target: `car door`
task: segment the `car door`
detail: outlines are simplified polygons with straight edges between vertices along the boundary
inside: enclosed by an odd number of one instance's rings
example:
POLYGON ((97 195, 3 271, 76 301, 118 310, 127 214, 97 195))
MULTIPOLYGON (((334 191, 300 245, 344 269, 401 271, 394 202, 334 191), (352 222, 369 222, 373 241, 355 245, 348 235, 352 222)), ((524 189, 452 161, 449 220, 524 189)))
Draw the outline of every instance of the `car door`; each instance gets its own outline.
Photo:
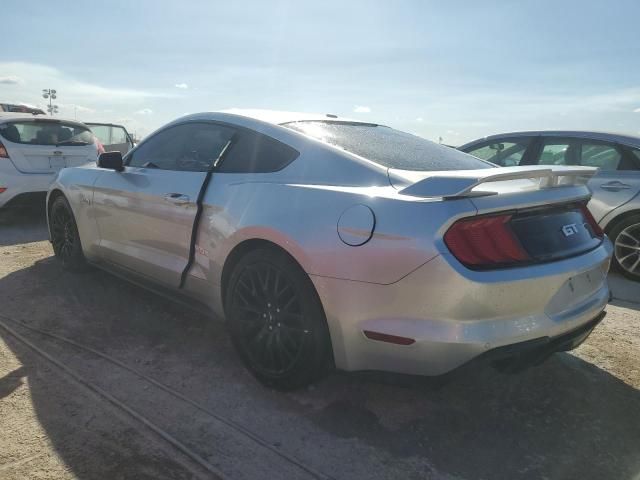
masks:
POLYGON ((533 137, 509 137, 507 138, 493 139, 462 150, 467 153, 500 166, 518 166, 526 160, 525 156, 529 145, 533 137))
POLYGON ((589 204, 589 208, 597 221, 601 221, 606 214, 629 201, 640 192, 640 170, 638 170, 638 160, 629 148, 610 142, 580 138, 570 138, 544 137, 536 157, 539 164, 592 166, 600 169, 590 180, 588 184, 592 192, 592 198, 589 204))
POLYGON ((592 199, 589 206, 597 221, 599 221, 611 211, 625 204, 635 197, 640 191, 640 171, 637 158, 633 155, 633 150, 627 147, 610 143, 590 141, 582 141, 581 146, 581 164, 599 167, 598 173, 590 180, 589 185, 593 193, 592 199))
POLYGON ((128 133, 124 127, 119 125, 87 123, 102 145, 105 151, 117 151, 121 152, 123 156, 133 148, 133 143, 128 133))
POLYGON ((94 204, 99 235, 99 253, 102 259, 149 278, 163 285, 178 288, 184 270, 188 262, 192 232, 197 210, 197 200, 208 170, 232 136, 235 130, 225 126, 206 123, 186 123, 163 130, 139 145, 125 160, 126 165, 123 172, 104 170, 94 185, 94 204))

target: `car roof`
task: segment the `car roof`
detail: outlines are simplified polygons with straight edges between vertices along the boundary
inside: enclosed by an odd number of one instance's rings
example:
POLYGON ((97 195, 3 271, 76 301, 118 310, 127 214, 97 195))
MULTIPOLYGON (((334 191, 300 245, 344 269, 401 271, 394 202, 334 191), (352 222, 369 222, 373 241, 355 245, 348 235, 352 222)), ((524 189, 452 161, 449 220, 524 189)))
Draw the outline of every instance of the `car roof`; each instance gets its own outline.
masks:
POLYGON ((238 116, 261 121, 275 125, 280 125, 293 122, 304 121, 327 121, 371 124, 369 122, 353 119, 332 114, 308 113, 302 112, 284 111, 260 109, 246 109, 233 108, 224 110, 211 112, 204 112, 187 116, 191 119, 209 119, 214 120, 219 119, 223 116, 238 116))
POLYGON ((547 136, 550 137, 563 137, 578 138, 607 141, 637 146, 640 146, 640 137, 612 132, 596 131, 562 130, 540 130, 536 131, 520 131, 490 135, 467 143, 458 148, 464 148, 488 140, 496 140, 515 137, 547 136))
POLYGON ((126 129, 124 126, 125 125, 111 123, 97 122, 83 122, 85 125, 90 126, 92 125, 105 126, 120 127, 126 129))
POLYGON ((47 122, 56 123, 63 122, 68 124, 72 124, 77 126, 81 126, 87 128, 85 124, 76 120, 57 117, 53 117, 40 115, 36 115, 28 113, 0 112, 0 123, 4 123, 15 120, 26 121, 47 122))

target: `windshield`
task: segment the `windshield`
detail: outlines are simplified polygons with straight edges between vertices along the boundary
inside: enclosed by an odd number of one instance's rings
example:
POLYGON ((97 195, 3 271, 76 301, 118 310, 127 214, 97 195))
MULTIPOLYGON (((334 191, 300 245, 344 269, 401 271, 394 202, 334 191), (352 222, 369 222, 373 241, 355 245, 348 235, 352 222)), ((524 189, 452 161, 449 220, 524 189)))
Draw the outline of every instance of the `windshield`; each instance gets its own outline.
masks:
POLYGON ((68 123, 61 121, 15 121, 0 124, 0 135, 10 142, 22 144, 41 145, 59 145, 78 146, 87 145, 93 143, 93 135, 90 130, 85 127, 76 124, 68 123))
POLYGON ((338 147, 389 168, 420 171, 461 170, 490 168, 496 166, 450 147, 440 145, 417 136, 380 125, 372 124, 323 121, 301 121, 284 124, 283 126, 300 132, 327 143, 338 147))

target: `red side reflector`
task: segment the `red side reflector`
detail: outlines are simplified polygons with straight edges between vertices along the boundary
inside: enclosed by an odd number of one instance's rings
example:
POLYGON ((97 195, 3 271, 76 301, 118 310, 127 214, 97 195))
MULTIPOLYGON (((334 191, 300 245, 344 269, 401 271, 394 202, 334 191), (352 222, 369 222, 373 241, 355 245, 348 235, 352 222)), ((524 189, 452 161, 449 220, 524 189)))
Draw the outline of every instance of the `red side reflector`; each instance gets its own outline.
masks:
POLYGON ((585 219, 592 230, 594 235, 598 237, 604 237, 604 232, 595 219, 585 204, 581 206, 581 210, 585 219))
POLYGON ((445 243, 450 250, 461 263, 471 266, 485 266, 515 263, 530 260, 529 256, 523 248, 508 224, 512 215, 499 215, 495 216, 475 217, 461 220, 453 224, 444 236, 445 243))
POLYGON ((382 333, 373 331, 364 330, 364 333, 367 338, 378 341, 395 344, 402 345, 410 345, 415 343, 415 339, 404 337, 387 334, 382 333))

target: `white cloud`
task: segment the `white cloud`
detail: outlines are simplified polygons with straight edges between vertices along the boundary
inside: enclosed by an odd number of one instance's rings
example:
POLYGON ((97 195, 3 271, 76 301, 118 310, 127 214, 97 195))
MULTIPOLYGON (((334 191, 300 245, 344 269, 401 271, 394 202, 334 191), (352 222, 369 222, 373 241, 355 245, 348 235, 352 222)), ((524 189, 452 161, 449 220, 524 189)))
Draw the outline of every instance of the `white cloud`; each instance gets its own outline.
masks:
POLYGON ((140 115, 149 115, 153 114, 153 111, 149 108, 144 108, 140 110, 139 110, 133 113, 140 115))
POLYGON ((369 113, 371 112, 371 108, 367 106, 357 105, 356 104, 353 111, 356 113, 369 113))
POLYGON ((55 68, 44 65, 20 62, 0 62, 0 71, 8 75, 0 77, 1 83, 9 83, 19 85, 12 93, 16 98, 4 99, 5 100, 36 103, 43 100, 39 93, 44 88, 53 88, 57 90, 59 100, 92 105, 100 104, 111 106, 115 103, 123 103, 129 105, 133 102, 140 104, 147 98, 165 98, 175 96, 163 91, 154 91, 105 86, 87 82, 70 76, 55 68))
POLYGON ((22 79, 20 77, 16 76, 3 76, 1 77, 0 78, 0 84, 7 85, 16 85, 22 83, 22 79))
POLYGON ((175 84, 175 87, 179 89, 187 89, 189 88, 187 84, 185 83, 177 83, 179 84, 175 84))
POLYGON ((421 117, 417 117, 416 120, 418 122, 422 122, 425 120, 421 117))
POLYGON ((635 113, 640 113, 640 108, 637 108, 632 111, 635 113))

